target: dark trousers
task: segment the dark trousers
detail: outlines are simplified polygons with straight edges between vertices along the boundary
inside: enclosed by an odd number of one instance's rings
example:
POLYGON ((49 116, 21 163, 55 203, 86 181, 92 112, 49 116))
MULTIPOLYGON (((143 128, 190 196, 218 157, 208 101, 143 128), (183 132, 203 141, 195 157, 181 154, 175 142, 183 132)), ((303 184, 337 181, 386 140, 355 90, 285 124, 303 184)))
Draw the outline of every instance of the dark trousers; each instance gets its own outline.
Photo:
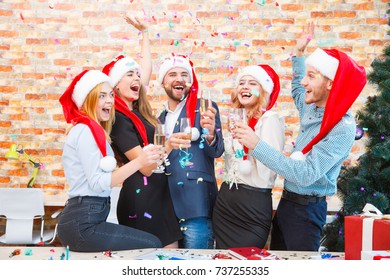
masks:
POLYGON ((70 250, 82 252, 100 252, 108 250, 118 251, 119 250, 126 250, 146 248, 154 248, 162 246, 160 240, 152 234, 136 229, 127 226, 105 222, 110 210, 110 197, 101 197, 83 196, 69 199, 63 211, 60 216, 58 224, 58 235, 61 242, 64 246, 69 246, 70 250))
POLYGON ((310 202, 304 205, 284 198, 282 197, 272 222, 271 239, 270 249, 273 250, 309 251, 318 251, 323 227, 326 221, 327 207, 327 203, 325 199, 317 202, 310 202))

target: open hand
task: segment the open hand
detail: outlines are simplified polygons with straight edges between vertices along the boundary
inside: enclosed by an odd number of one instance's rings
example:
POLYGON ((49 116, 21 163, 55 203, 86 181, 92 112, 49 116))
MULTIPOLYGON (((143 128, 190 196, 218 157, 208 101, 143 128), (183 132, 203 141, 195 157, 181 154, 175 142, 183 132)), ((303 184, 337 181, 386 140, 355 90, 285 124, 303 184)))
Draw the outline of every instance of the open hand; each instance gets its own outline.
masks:
POLYGON ((137 17, 135 16, 126 16, 125 14, 124 19, 125 19, 127 23, 132 25, 138 30, 142 32, 143 31, 147 30, 147 26, 146 23, 137 17))
POLYGON ((315 26, 313 22, 309 22, 307 25, 302 27, 302 33, 300 37, 297 41, 296 48, 295 46, 296 52, 297 56, 301 56, 305 50, 307 46, 312 39, 314 35, 314 32, 315 26))

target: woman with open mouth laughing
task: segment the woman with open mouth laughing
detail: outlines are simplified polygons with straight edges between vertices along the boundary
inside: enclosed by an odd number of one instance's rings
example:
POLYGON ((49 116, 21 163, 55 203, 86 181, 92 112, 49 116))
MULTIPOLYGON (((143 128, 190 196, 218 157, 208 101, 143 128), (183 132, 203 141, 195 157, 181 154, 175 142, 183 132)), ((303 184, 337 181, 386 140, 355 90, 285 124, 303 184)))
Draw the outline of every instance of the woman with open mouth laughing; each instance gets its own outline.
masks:
MULTIPOLYGON (((110 76, 115 92, 115 121, 111 134, 112 144, 118 163, 126 163, 135 159, 149 143, 153 143, 154 132, 158 122, 147 99, 147 87, 149 83, 152 70, 152 63, 149 38, 147 27, 144 22, 135 17, 125 17, 125 20, 142 33, 141 50, 142 61, 140 65, 130 57, 119 56, 103 68, 103 72, 110 76)), ((177 248, 182 235, 174 211, 165 173, 152 173, 157 166, 155 163, 141 169, 123 182, 117 206, 117 217, 120 224, 146 231, 155 235, 160 239, 164 247, 177 248)))
MULTIPOLYGON (((242 146, 231 134, 224 138, 225 150, 225 167, 228 180, 222 184, 217 199, 213 215, 213 225, 216 238, 216 247, 222 249, 234 247, 248 247, 252 246, 263 248, 266 244, 271 226, 272 216, 272 190, 277 175, 254 158, 247 156, 251 153, 247 148, 242 146)), ((232 95, 232 108, 245 108, 249 127, 263 140, 276 149, 282 152, 284 145, 284 125, 277 113, 270 110, 275 103, 280 90, 279 77, 269 65, 255 65, 244 68, 237 77, 235 91, 232 95)))

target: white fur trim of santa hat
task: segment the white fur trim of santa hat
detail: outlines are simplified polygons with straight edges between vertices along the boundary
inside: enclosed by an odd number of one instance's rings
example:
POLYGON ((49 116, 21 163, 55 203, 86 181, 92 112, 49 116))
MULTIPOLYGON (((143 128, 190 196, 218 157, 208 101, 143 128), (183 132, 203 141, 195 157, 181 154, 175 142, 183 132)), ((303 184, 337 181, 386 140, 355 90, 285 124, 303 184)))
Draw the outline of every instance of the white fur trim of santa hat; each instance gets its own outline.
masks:
POLYGON ((332 56, 328 54, 323 50, 321 48, 317 48, 312 54, 308 56, 305 62, 306 64, 311 66, 318 70, 322 75, 328 78, 333 81, 335 77, 339 64, 339 60, 332 56))
POLYGON ((138 63, 136 61, 129 57, 124 57, 116 62, 110 71, 109 76, 111 79, 114 86, 118 84, 118 83, 125 74, 130 71, 133 70, 137 69, 137 71, 140 71, 140 67, 138 63))
POLYGON ((96 87, 97 85, 102 83, 107 82, 111 85, 111 81, 109 77, 105 74, 98 70, 89 70, 89 71, 85 73, 75 85, 73 90, 72 99, 75 103, 79 110, 83 104, 85 100, 85 99, 92 89, 96 87))
POLYGON ((265 70, 261 67, 257 65, 246 66, 242 71, 241 70, 238 74, 236 80, 236 86, 238 85, 242 77, 248 75, 252 76, 256 81, 260 83, 262 87, 268 94, 272 93, 274 87, 274 83, 272 79, 265 70))
POLYGON ((186 69, 189 74, 190 78, 190 83, 192 84, 193 83, 193 79, 192 68, 190 62, 185 58, 181 56, 175 56, 171 58, 167 58, 160 67, 159 71, 158 82, 161 84, 167 72, 172 69, 178 67, 186 69))

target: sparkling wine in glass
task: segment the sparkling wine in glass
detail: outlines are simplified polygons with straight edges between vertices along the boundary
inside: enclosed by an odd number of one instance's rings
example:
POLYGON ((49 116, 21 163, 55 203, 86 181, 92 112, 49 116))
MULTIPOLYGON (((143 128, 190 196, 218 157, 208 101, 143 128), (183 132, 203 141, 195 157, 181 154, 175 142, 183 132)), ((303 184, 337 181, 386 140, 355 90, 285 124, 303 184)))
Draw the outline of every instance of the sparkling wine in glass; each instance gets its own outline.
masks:
POLYGON ((229 108, 228 123, 228 127, 229 131, 233 131, 231 130, 234 129, 236 120, 237 121, 241 121, 245 123, 246 123, 246 112, 244 108, 231 108, 230 110, 229 108))
POLYGON ((211 94, 209 90, 203 90, 201 94, 200 103, 200 108, 201 112, 206 112, 211 105, 211 94))
MULTIPOLYGON (((163 150, 164 148, 166 136, 165 131, 165 124, 158 123, 156 126, 154 136, 154 144, 157 145, 161 145, 163 150)), ((165 169, 163 165, 162 166, 163 161, 160 159, 157 164, 156 170, 155 168, 153 171, 155 173, 163 173, 165 169)))

